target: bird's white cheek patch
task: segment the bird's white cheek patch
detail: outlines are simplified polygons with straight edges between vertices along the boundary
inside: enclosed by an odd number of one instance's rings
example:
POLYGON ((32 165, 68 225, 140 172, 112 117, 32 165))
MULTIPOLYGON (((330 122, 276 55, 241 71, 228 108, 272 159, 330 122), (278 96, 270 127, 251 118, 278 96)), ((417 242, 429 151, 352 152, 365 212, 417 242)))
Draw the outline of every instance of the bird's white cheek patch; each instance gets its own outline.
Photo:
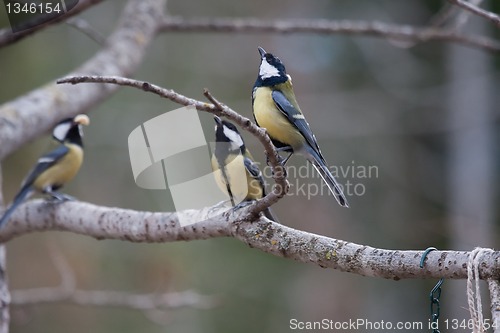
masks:
POLYGON ((53 131, 53 136, 57 139, 63 142, 67 134, 71 127, 71 124, 69 123, 65 123, 57 125, 53 131))
POLYGON ((233 143, 237 145, 237 148, 243 146, 243 141, 240 135, 234 131, 224 126, 224 133, 226 136, 226 137, 230 139, 231 143, 233 143))
POLYGON ((259 75, 262 79, 270 78, 271 77, 280 76, 279 70, 275 67, 271 65, 264 59, 263 59, 260 66, 259 75))

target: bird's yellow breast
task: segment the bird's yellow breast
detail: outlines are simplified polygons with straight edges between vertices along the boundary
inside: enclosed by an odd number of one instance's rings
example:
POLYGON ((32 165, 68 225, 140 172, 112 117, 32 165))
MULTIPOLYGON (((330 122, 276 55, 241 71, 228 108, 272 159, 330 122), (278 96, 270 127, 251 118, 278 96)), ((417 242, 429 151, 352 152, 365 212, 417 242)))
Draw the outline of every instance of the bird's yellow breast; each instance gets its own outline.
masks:
POLYGON ((272 139, 295 148, 301 147, 305 140, 304 138, 297 129, 276 106, 272 98, 272 89, 268 87, 257 87, 254 92, 254 102, 253 104, 254 116, 259 126, 265 128, 272 139))
POLYGON ((37 190, 42 191, 48 187, 55 188, 59 187, 72 180, 78 172, 83 162, 83 150, 80 146, 73 144, 66 144, 70 151, 54 165, 43 172, 36 178, 33 185, 37 190))
MULTIPOLYGON (((251 175, 246 169, 244 163, 244 157, 241 155, 231 155, 231 159, 225 161, 226 165, 226 176, 230 186, 231 192, 236 203, 243 201, 255 200, 263 197, 264 193, 259 181, 251 176, 251 175)), ((227 183, 219 167, 219 164, 214 154, 211 161, 215 179, 218 186, 221 190, 229 196, 227 189, 227 183)))

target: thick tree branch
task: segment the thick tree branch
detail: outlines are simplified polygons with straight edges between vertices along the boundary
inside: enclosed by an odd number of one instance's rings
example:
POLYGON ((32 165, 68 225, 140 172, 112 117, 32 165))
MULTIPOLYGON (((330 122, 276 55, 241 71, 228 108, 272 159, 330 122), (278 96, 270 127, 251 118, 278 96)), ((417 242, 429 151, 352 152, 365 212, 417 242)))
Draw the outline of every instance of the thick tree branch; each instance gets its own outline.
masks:
POLYGON ((242 116, 235 111, 218 101, 205 88, 204 95, 214 104, 208 104, 182 95, 172 90, 163 88, 147 82, 132 79, 117 77, 91 76, 73 76, 57 80, 57 84, 68 83, 74 84, 83 83, 107 83, 132 87, 153 93, 164 98, 185 106, 192 105, 198 110, 208 112, 225 117, 233 121, 256 137, 263 145, 273 171, 273 176, 276 182, 272 192, 269 193, 266 197, 250 206, 248 212, 251 215, 255 216, 260 212, 269 207, 288 193, 289 185, 285 175, 284 168, 279 162, 279 157, 270 139, 265 130, 259 127, 247 118, 242 116))
POLYGON ((488 282, 489 289, 492 318, 491 322, 497 324, 493 329, 493 333, 500 333, 500 326, 499 328, 500 321, 500 279, 489 279, 488 282))
POLYGON ((79 0, 77 5, 71 10, 63 15, 52 20, 48 22, 38 25, 31 29, 13 33, 10 28, 5 28, 0 30, 0 48, 18 41, 45 28, 54 24, 59 23, 73 16, 77 15, 88 8, 103 1, 104 0, 79 0))
POLYGON ((321 19, 309 20, 275 20, 269 21, 253 18, 249 19, 201 18, 190 19, 181 17, 166 17, 159 31, 166 32, 227 32, 250 33, 303 33, 326 34, 359 35, 367 35, 412 42, 442 41, 455 43, 496 52, 500 52, 500 42, 490 38, 476 35, 466 35, 458 32, 432 27, 418 27, 407 25, 397 25, 380 22, 374 22, 343 20, 325 20, 321 19))
POLYGON ((459 0, 448 0, 449 2, 466 10, 478 16, 485 18, 490 21, 494 23, 496 26, 500 28, 500 16, 494 13, 485 10, 467 1, 459 0))
MULTIPOLYGON (((37 137, 48 130, 60 119, 78 114, 86 111, 93 105, 106 98, 118 88, 113 85, 88 85, 75 87, 65 86, 58 86, 54 83, 50 83, 27 94, 0 106, 0 160, 17 149, 23 144, 37 137)), ((130 0, 125 7, 121 20, 117 29, 108 39, 106 46, 91 59, 74 71, 73 75, 80 73, 91 73, 107 75, 127 75, 133 72, 140 64, 149 43, 155 35, 156 30, 161 21, 165 0, 130 0)))
MULTIPOLYGON (((424 268, 420 268, 420 261, 423 251, 405 251, 378 249, 297 230, 271 221, 264 217, 248 222, 246 209, 225 212, 225 208, 209 207, 202 210, 194 210, 178 212, 147 212, 98 206, 82 202, 68 202, 56 204, 40 200, 33 200, 19 207, 0 235, 0 241, 5 242, 30 232, 55 230, 72 232, 100 239, 117 239, 135 242, 160 242, 187 241, 219 237, 234 237, 252 247, 277 256, 366 276, 398 280, 412 278, 438 278, 463 279, 467 278, 467 264, 469 252, 459 251, 432 251, 427 257, 424 268), (199 223, 181 226, 179 222, 180 217, 199 223)), ((500 252, 486 252, 479 260, 480 279, 498 279, 500 275, 500 252)))

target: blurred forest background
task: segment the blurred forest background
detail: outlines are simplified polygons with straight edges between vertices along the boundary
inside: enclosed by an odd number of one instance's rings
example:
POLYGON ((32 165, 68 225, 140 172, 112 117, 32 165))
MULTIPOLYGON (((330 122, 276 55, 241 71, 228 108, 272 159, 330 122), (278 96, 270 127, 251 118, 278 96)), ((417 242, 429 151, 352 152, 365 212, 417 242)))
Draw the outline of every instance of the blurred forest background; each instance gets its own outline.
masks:
MULTIPOLYGON (((410 47, 382 38, 338 35, 251 33, 159 33, 134 76, 203 101, 202 88, 208 88, 217 98, 245 116, 251 117, 251 91, 259 65, 258 45, 280 57, 293 77, 297 98, 316 135, 328 163, 339 167, 376 168, 370 177, 338 175, 340 183, 358 184, 358 194, 349 193, 350 209, 341 209, 331 196, 293 193, 273 207, 281 222, 291 227, 335 238, 386 249, 424 249, 432 245, 440 249, 471 250, 477 246, 499 248, 499 111, 500 55, 445 42, 429 42, 410 47)), ((340 322, 360 318, 376 321, 412 321, 427 323, 429 318, 428 293, 436 281, 424 280, 392 281, 362 277, 270 256, 231 238, 161 244, 136 244, 118 241, 100 241, 74 234, 50 232, 26 235, 7 244, 9 284, 14 289, 57 285, 61 282, 49 249, 63 253, 76 275, 79 289, 120 290, 140 293, 191 290, 216 297, 221 303, 210 309, 185 308, 168 310, 161 314, 162 326, 135 309, 84 307, 68 304, 54 304, 12 308, 11 332, 138 332, 147 333, 170 332, 287 332, 292 317, 305 322, 326 318, 340 322)), ((132 88, 123 88, 90 112, 91 126, 85 129, 86 160, 79 175, 64 191, 86 202, 140 210, 165 211, 173 209, 168 192, 144 190, 134 184, 126 141, 131 131, 145 121, 180 106, 132 88)), ((255 17, 265 19, 350 19, 426 26, 446 1, 349 1, 345 0, 283 1, 218 1, 170 0, 166 6, 170 15, 190 17, 255 17)), ((99 50, 99 45, 69 25, 58 24, 0 50, 0 104, 67 74, 99 50)), ((48 149, 49 136, 27 145, 9 157, 2 166, 5 200, 10 203, 21 181, 40 154, 48 149)), ((441 319, 469 319, 464 281, 446 281, 443 287, 441 319)), ((105 37, 114 29, 125 2, 105 1, 80 15, 105 37)), ((464 29, 480 34, 500 37, 499 31, 493 24, 472 16, 464 29)), ((255 157, 265 163, 261 148, 252 136, 243 134, 255 157)), ((306 179, 289 179, 293 184, 321 184, 315 173, 306 179)), ((500 12, 500 2, 488 1, 483 7, 500 12)), ((0 26, 9 26, 3 5, 0 10, 0 26)), ((209 132, 214 128, 210 115, 201 114, 209 132)), ((305 165, 304 159, 293 157, 290 166, 305 165)))

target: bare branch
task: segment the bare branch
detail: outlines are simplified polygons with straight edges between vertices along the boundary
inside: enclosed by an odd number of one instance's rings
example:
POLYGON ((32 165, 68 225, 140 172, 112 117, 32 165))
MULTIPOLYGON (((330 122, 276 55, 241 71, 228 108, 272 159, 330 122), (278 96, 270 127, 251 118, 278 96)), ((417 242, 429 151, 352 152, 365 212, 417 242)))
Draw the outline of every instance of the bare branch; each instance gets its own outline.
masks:
MULTIPOLYGON (((27 94, 0 106, 0 160, 17 149, 23 144, 37 137, 51 128, 56 122, 65 117, 69 117, 87 111, 92 106, 115 92, 118 87, 111 85, 88 85, 76 87, 64 86, 58 86, 54 83, 50 83, 27 94)), ((72 75, 79 75, 76 73, 97 73, 105 75, 127 75, 133 72, 141 62, 147 46, 155 35, 157 28, 161 21, 165 0, 130 0, 126 5, 117 30, 109 37, 106 46, 92 58, 74 71, 72 75)))
POLYGON ((38 25, 31 29, 13 33, 10 28, 5 28, 0 30, 0 48, 18 41, 47 27, 61 22, 65 20, 70 17, 77 15, 88 8, 103 1, 104 0, 79 0, 77 5, 71 10, 63 15, 52 20, 48 22, 38 25))
POLYGON ((118 77, 90 76, 75 76, 57 80, 57 84, 68 83, 74 84, 83 83, 107 83, 132 87, 153 93, 164 98, 185 106, 192 105, 198 110, 208 112, 225 117, 233 121, 256 137, 263 145, 270 162, 276 184, 271 192, 264 198, 258 201, 249 207, 248 213, 254 216, 270 206, 286 195, 290 186, 285 176, 284 168, 279 162, 279 157, 270 139, 265 130, 259 127, 247 118, 242 116, 235 111, 223 104, 219 102, 205 88, 204 95, 214 104, 208 104, 182 95, 170 89, 166 89, 144 81, 118 77))
POLYGON ((452 18, 456 15, 459 10, 458 8, 449 4, 445 3, 441 9, 429 20, 429 25, 434 28, 442 27, 452 18))
MULTIPOLYGON (((257 220, 248 221, 246 208, 225 212, 224 208, 208 207, 203 209, 178 212, 147 212, 98 206, 82 202, 49 203, 41 200, 32 200, 20 206, 0 234, 0 242, 6 242, 13 238, 30 232, 55 230, 72 232, 100 239, 117 239, 135 242, 161 242, 188 241, 218 237, 234 237, 252 247, 277 256, 362 275, 396 280, 414 278, 438 278, 463 279, 467 278, 467 264, 469 252, 459 251, 433 251, 427 257, 424 268, 420 268, 420 261, 423 251, 403 251, 379 249, 296 230, 261 217, 257 220), (182 225, 178 222, 181 218, 194 224, 182 225)), ((492 251, 484 254, 479 259, 480 279, 500 278, 500 252, 492 251)))
POLYGON ((448 0, 449 2, 466 10, 478 16, 485 18, 490 21, 494 23, 496 26, 500 28, 500 16, 494 13, 485 10, 469 2, 461 0, 448 0))
POLYGON ((318 19, 312 20, 279 20, 267 21, 253 18, 249 19, 200 18, 194 19, 189 19, 181 17, 166 17, 159 31, 166 32, 228 32, 251 33, 304 33, 327 34, 358 35, 368 35, 413 42, 442 41, 455 43, 496 52, 500 52, 500 43, 493 39, 475 35, 467 35, 452 31, 427 27, 418 27, 407 25, 396 25, 379 22, 373 22, 342 20, 335 21, 318 19))
POLYGON ((103 290, 80 290, 76 288, 76 280, 73 272, 69 264, 60 251, 56 250, 52 245, 50 249, 51 256, 58 271, 61 277, 61 282, 59 287, 48 287, 16 290, 12 291, 12 296, 11 305, 22 306, 36 305, 42 303, 46 303, 67 302, 83 306, 103 306, 124 307, 139 310, 160 310, 177 308, 182 307, 209 308, 214 306, 216 302, 215 298, 207 296, 203 296, 193 291, 158 293, 136 294, 126 292, 103 290))
POLYGON ((124 292, 104 290, 73 290, 68 291, 63 288, 53 287, 55 288, 38 288, 12 291, 12 299, 11 304, 17 306, 24 306, 45 303, 67 302, 83 306, 124 307, 137 310, 170 309, 184 307, 191 307, 205 309, 213 307, 217 302, 213 297, 201 295, 193 291, 158 293, 136 294, 124 292))

